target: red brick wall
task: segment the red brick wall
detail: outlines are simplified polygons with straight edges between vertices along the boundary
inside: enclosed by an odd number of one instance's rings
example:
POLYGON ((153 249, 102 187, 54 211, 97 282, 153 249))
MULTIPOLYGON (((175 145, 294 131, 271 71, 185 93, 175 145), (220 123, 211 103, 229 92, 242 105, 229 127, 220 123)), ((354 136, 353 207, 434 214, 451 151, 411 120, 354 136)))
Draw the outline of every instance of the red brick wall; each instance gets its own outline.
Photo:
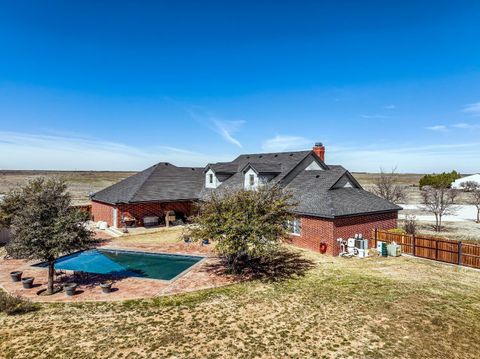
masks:
POLYGON ((301 232, 300 236, 292 235, 290 237, 292 243, 300 247, 319 252, 321 242, 327 243, 327 254, 335 256, 339 254, 340 248, 337 242, 337 238, 342 238, 346 239, 352 237, 356 234, 362 234, 364 238, 370 239, 374 229, 389 229, 397 227, 397 211, 391 213, 387 213, 339 218, 332 220, 313 217, 301 217, 301 232))
POLYGON ((108 223, 109 226, 112 226, 113 216, 113 208, 116 208, 112 205, 94 201, 92 201, 92 220, 96 222, 100 221, 104 221, 108 223))
POLYGON ((323 219, 315 217, 302 216, 301 219, 301 228, 300 235, 291 235, 290 238, 292 243, 300 247, 312 250, 318 252, 320 251, 320 244, 323 240, 327 245, 327 253, 332 255, 333 242, 334 224, 333 220, 323 219))
POLYGON ((137 225, 142 226, 143 224, 142 219, 146 216, 157 216, 163 218, 166 211, 172 210, 178 213, 182 213, 187 216, 191 215, 193 211, 193 202, 167 202, 165 203, 155 202, 153 203, 125 204, 118 205, 119 212, 118 213, 118 226, 122 226, 122 220, 124 216, 136 218, 137 222, 137 225))
POLYGON ((335 219, 335 232, 334 234, 335 238, 345 238, 354 237, 355 234, 362 234, 365 239, 372 239, 372 233, 375 228, 385 230, 395 228, 397 227, 397 219, 398 215, 396 211, 390 213, 386 213, 363 216, 354 216, 335 219))
MULTIPOLYGON (((124 216, 136 218, 138 226, 143 226, 142 218, 146 216, 158 216, 163 218, 166 211, 173 210, 178 213, 183 213, 187 216, 191 215, 193 211, 193 202, 169 202, 165 203, 156 202, 152 203, 126 204, 120 204, 116 206, 118 209, 116 227, 122 227, 123 225, 122 221, 124 216)), ((100 202, 92 201, 92 215, 94 221, 103 221, 107 222, 109 226, 113 226, 113 213, 114 205, 106 204, 100 202)))

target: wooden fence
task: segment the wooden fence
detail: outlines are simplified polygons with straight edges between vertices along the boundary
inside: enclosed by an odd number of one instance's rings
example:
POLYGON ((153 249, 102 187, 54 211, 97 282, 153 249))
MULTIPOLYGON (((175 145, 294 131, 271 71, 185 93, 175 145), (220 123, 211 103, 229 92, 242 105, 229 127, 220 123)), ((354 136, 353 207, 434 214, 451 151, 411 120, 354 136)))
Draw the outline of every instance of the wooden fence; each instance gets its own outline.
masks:
POLYGON ((480 268, 480 245, 467 243, 439 238, 404 234, 392 233, 380 230, 374 230, 373 236, 375 245, 380 241, 390 243, 394 241, 402 247, 402 252, 408 254, 419 257, 449 263, 476 268, 480 268))

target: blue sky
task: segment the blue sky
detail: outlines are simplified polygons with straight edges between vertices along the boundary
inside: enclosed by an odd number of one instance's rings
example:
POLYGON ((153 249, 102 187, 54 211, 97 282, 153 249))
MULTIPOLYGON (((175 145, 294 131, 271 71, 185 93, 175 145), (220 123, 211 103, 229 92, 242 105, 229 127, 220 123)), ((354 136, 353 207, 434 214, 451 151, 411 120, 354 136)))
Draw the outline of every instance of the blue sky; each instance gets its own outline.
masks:
POLYGON ((167 161, 180 165, 203 165, 208 162, 229 160, 241 153, 310 149, 315 141, 322 141, 327 147, 327 162, 343 165, 353 171, 375 171, 397 167, 399 172, 424 172, 458 170, 469 173, 480 171, 480 4, 476 1, 195 1, 100 1, 0 1, 0 169, 84 169, 139 170, 158 161, 167 161))

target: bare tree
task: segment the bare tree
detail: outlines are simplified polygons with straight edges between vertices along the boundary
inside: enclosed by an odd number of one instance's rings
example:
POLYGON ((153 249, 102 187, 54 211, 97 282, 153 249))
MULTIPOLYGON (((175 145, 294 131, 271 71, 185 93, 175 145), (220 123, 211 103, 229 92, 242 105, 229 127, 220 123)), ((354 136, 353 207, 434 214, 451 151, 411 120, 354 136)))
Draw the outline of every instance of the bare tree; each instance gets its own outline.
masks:
POLYGON ((477 182, 466 182, 470 184, 468 185, 469 199, 469 203, 475 206, 477 210, 477 215, 476 222, 480 224, 480 184, 476 183, 477 182))
POLYGON ((417 225, 416 216, 414 215, 406 215, 404 225, 404 229, 406 233, 411 235, 415 235, 417 231, 417 225))
POLYGON ((473 191, 479 187, 480 186, 477 182, 473 181, 469 181, 462 183, 461 186, 465 192, 469 192, 473 191))
POLYGON ((405 187, 397 183, 396 176, 396 167, 390 173, 386 173, 382 168, 380 175, 375 179, 374 184, 373 192, 377 195, 391 202, 396 203, 400 203, 406 200, 406 194, 405 187))
POLYGON ((437 188, 429 186, 425 186, 421 191, 423 202, 423 210, 434 214, 436 222, 434 227, 436 232, 440 232, 442 229, 442 216, 455 213, 456 209, 454 205, 457 194, 457 191, 453 189, 442 187, 437 188))

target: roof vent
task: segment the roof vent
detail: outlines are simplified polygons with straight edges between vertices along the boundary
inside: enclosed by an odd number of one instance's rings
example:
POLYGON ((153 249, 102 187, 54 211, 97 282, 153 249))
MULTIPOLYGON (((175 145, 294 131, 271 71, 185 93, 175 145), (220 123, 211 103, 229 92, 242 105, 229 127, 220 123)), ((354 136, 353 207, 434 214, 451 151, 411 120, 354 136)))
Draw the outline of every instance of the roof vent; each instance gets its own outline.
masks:
POLYGON ((275 154, 274 157, 278 157, 278 154, 275 154))
POLYGON ((293 156, 293 152, 292 154, 291 152, 289 156, 293 156))
POLYGON ((318 178, 321 176, 317 175, 314 177, 318 178))
POLYGON ((264 156, 260 155, 259 158, 262 158, 264 156))
POLYGON ((249 157, 251 156, 246 156, 247 159, 251 158, 249 157))

